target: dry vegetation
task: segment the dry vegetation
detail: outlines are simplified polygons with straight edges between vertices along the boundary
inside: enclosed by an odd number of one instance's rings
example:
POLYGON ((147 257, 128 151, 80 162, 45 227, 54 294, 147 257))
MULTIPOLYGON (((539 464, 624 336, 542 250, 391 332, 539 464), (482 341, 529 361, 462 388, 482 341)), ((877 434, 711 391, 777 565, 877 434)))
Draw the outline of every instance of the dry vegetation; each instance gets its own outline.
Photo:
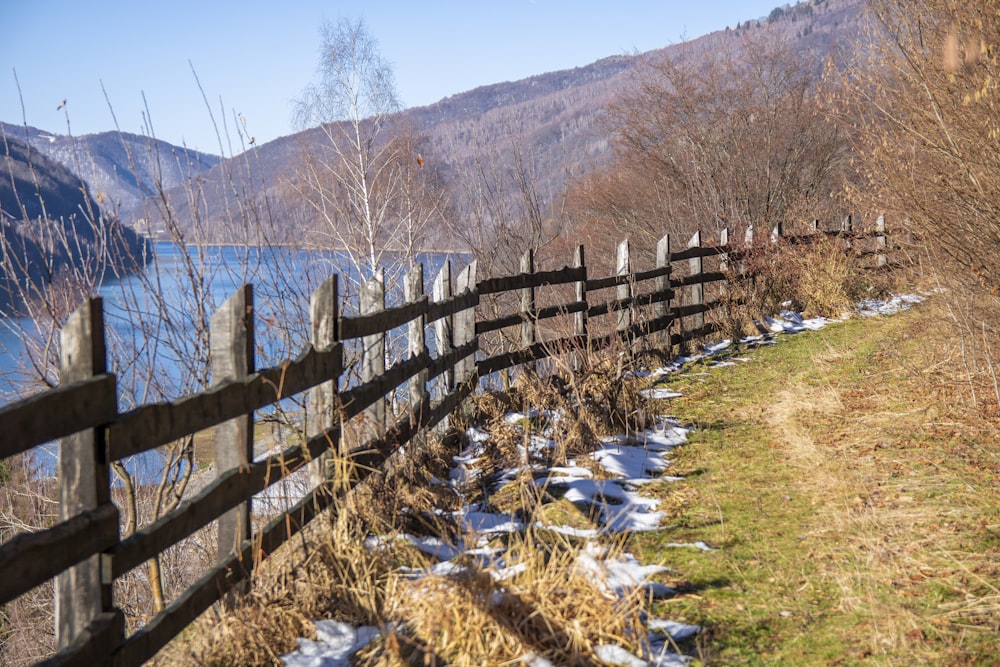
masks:
MULTIPOLYGON (((593 451, 599 436, 641 428, 646 414, 636 381, 624 381, 620 356, 593 358, 585 371, 568 381, 523 373, 508 392, 477 396, 469 420, 488 429, 492 438, 479 463, 483 477, 458 491, 433 479, 447 479, 454 453, 468 444, 458 431, 444 438, 430 436, 414 451, 342 498, 335 509, 306 530, 293 543, 255 569, 253 591, 231 609, 210 611, 157 659, 162 664, 218 665, 227 664, 268 664, 295 647, 296 638, 313 636, 312 619, 329 618, 380 628, 384 635, 358 657, 358 665, 434 664, 479 665, 504 664, 532 653, 569 666, 594 664, 593 648, 600 644, 636 645, 649 599, 638 589, 623 598, 610 594, 577 563, 580 542, 540 528, 494 538, 492 546, 502 547, 505 565, 518 571, 513 577, 498 581, 495 569, 463 556, 458 562, 469 569, 460 575, 413 575, 414 569, 428 569, 434 562, 401 535, 434 535, 455 546, 464 540, 450 513, 479 501, 518 514, 526 524, 567 508, 534 484, 528 463, 566 464, 567 458, 593 451), (564 412, 558 423, 530 417, 515 425, 504 418, 509 412, 543 404, 564 412), (528 458, 517 446, 543 430, 558 444, 540 459, 528 458), (499 492, 490 481, 501 471, 522 466, 525 474, 499 492)), ((601 549, 612 557, 622 546, 614 538, 601 549)), ((593 521, 571 507, 576 520, 593 527, 593 521)))
POLYGON ((698 596, 681 597, 665 605, 678 620, 706 625, 696 652, 706 664, 995 664, 995 631, 1000 622, 997 512, 1000 506, 996 485, 1000 464, 996 451, 996 417, 983 416, 972 397, 990 388, 988 377, 968 378, 963 371, 961 342, 938 325, 948 315, 943 296, 938 296, 908 313, 884 319, 838 324, 753 353, 753 360, 744 366, 678 380, 670 386, 686 394, 669 406, 680 418, 703 427, 677 456, 676 469, 692 476, 673 496, 674 531, 635 538, 647 555, 664 554, 698 596), (663 541, 704 540, 718 549, 697 559, 661 549, 663 541))
MULTIPOLYGON (((355 246, 357 264, 372 270, 387 243, 413 251, 428 221, 448 212, 486 268, 509 274, 523 250, 561 252, 584 237, 605 248, 628 234, 639 250, 664 234, 789 227, 816 217, 835 219, 847 205, 866 215, 884 211, 917 272, 906 280, 949 289, 932 304, 894 320, 848 324, 762 353, 747 369, 682 383, 686 398, 670 408, 701 428, 699 444, 684 451, 679 462, 690 478, 662 498, 675 514, 672 529, 609 546, 644 550, 654 562, 671 554, 683 595, 665 605, 664 613, 708 628, 691 650, 707 663, 990 664, 1000 613, 995 436, 1000 407, 997 355, 1000 345, 998 100, 1000 20, 991 3, 872 0, 870 42, 846 79, 819 59, 770 43, 762 30, 706 59, 648 62, 631 94, 610 108, 615 158, 607 168, 574 182, 567 196, 571 227, 548 205, 558 198, 539 191, 533 155, 505 145, 514 166, 504 171, 490 154, 469 158, 460 214, 446 208, 443 179, 412 157, 426 139, 406 136, 383 143, 387 175, 369 191, 364 166, 313 170, 317 207, 342 205, 344 190, 363 190, 347 209, 330 212, 331 234, 348 209, 356 216, 354 234, 337 242, 355 246), (697 560, 665 548, 663 542, 702 538, 719 548, 697 560), (381 217, 357 215, 373 201, 381 217)), ((430 562, 407 542, 365 543, 366 536, 406 532, 458 538, 456 526, 437 511, 457 509, 460 498, 442 485, 459 440, 429 438, 419 452, 342 500, 335 515, 311 527, 287 550, 258 568, 252 592, 231 609, 212 611, 159 658, 163 664, 270 664, 312 630, 311 619, 331 617, 381 627, 384 636, 360 656, 361 664, 499 664, 532 652, 564 664, 590 664, 595 643, 633 641, 646 599, 612 600, 572 568, 575 544, 543 531, 530 531, 507 544, 508 564, 522 563, 523 572, 502 585, 474 566, 464 576, 412 579, 405 570, 430 562)), ((540 423, 508 424, 505 412, 534 406, 561 410, 552 463, 589 451, 603 433, 640 428, 650 413, 623 375, 621 357, 608 355, 553 384, 526 373, 508 392, 479 397, 469 421, 487 425, 494 438, 485 474, 528 463, 517 448, 540 423)), ((724 330, 733 336, 754 330, 754 320, 792 300, 809 314, 838 315, 862 297, 885 289, 837 239, 804 244, 758 243, 729 268, 747 278, 722 294, 724 330)), ((147 620, 148 599, 158 608, 215 555, 170 553, 126 582, 120 600, 133 628, 147 620), (156 595, 147 578, 166 581, 167 594, 156 595)), ((0 623, 5 659, 36 660, 50 642, 48 591, 42 589, 5 608, 0 623)), ((4 534, 52 522, 53 508, 27 474, 4 467, 4 534)), ((464 489, 470 499, 591 526, 592 520, 532 486, 528 472, 501 496, 484 487, 464 489)), ((203 274, 189 264, 190 300, 185 300, 204 357, 210 297, 200 292, 203 274)), ((233 224, 264 245, 281 238, 254 213, 241 213, 233 224)), ((284 323, 282 350, 304 338, 301 314, 275 310, 284 323)), ((52 336, 35 366, 46 383, 55 375, 52 336)), ((208 383, 207 362, 199 356, 192 364, 188 388, 208 383)), ((152 503, 129 531, 164 512, 152 503)), ((61 307, 67 295, 51 289, 45 298, 61 307)), ((131 359, 153 379, 151 359, 131 359)), ((199 236, 174 225, 175 241, 199 236)), ((191 457, 190 443, 181 443, 175 456, 191 457)), ((178 358, 197 357, 182 344, 178 358)), ((282 296, 301 287, 275 286, 282 296)))

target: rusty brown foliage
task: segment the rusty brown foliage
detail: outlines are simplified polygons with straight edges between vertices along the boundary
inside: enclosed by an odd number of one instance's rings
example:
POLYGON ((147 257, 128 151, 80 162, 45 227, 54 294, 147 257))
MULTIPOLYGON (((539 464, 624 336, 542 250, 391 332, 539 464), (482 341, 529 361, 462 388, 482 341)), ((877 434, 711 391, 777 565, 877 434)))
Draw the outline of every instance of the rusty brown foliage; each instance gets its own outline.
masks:
POLYGON ((981 373, 995 378, 993 359, 1000 316, 1000 274, 995 270, 1000 258, 1000 15, 992 2, 960 2, 956 0, 919 0, 904 3, 893 0, 874 0, 869 11, 871 20, 867 62, 859 63, 849 98, 840 96, 837 111, 857 122, 860 174, 865 178, 853 194, 861 206, 880 206, 916 240, 913 249, 928 278, 950 288, 953 321, 969 352, 964 365, 970 376, 981 373))
POLYGON ((836 125, 828 121, 820 101, 822 63, 811 52, 794 50, 786 42, 771 40, 766 32, 699 59, 648 61, 636 70, 636 87, 608 110, 614 136, 615 161, 608 169, 575 184, 571 197, 574 214, 591 233, 610 228, 614 236, 628 235, 635 242, 653 244, 666 231, 689 234, 692 230, 742 229, 750 226, 767 227, 796 218, 832 217, 836 195, 842 191, 847 162, 847 141, 836 125))

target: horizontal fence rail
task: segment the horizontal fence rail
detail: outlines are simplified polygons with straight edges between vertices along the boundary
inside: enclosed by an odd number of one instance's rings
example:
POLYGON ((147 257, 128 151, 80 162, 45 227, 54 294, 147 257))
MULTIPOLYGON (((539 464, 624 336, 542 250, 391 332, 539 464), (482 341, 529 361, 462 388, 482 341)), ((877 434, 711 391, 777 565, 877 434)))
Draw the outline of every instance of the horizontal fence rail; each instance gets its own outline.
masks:
MULTIPOLYGON (((582 245, 575 250, 573 266, 537 272, 532 251, 521 259, 521 274, 477 280, 475 261, 453 279, 447 262, 425 296, 422 266, 406 277, 406 303, 386 308, 384 282, 379 274, 361 287, 359 315, 342 316, 337 275, 318 288, 311 299, 312 340, 297 357, 258 371, 254 367, 253 287, 244 285, 212 318, 213 387, 199 393, 118 413, 116 377, 106 371, 102 300, 88 300, 69 320, 61 333, 62 385, 0 409, 0 458, 12 457, 59 438, 60 520, 50 528, 18 534, 0 545, 0 605, 47 581, 55 580, 57 652, 45 664, 139 664, 152 657, 203 612, 244 586, 254 567, 333 503, 332 483, 356 485, 418 434, 439 426, 478 388, 482 377, 567 354, 578 364, 582 355, 617 345, 630 352, 636 341, 653 337, 660 348, 685 345, 720 328, 704 318, 719 307, 726 282, 735 278, 753 240, 750 231, 737 246, 724 230, 717 245, 704 246, 699 232, 681 249, 672 251, 669 236, 658 242, 654 267, 635 271, 628 241, 618 245, 614 275, 591 277, 582 245), (215 428, 216 477, 163 516, 126 536, 120 534, 120 515, 110 493, 111 463, 215 428), (134 633, 126 636, 123 616, 114 604, 113 583, 124 575, 213 523, 218 524, 218 563, 134 633), (312 413, 303 442, 254 461, 252 447, 254 413, 288 398, 303 395, 312 413), (249 518, 254 495, 309 467, 311 485, 298 502, 254 531, 249 518), (334 451, 353 464, 350 480, 332 480, 320 465, 334 451), (388 332, 406 327, 406 355, 395 355, 388 347, 388 332), (485 318, 483 296, 516 307, 485 318), (361 359, 350 369, 345 362, 345 344, 360 345, 361 359), (391 418, 388 399, 402 395, 409 409, 391 418), (340 387, 349 369, 358 379, 349 387, 340 387), (344 434, 351 429, 360 445, 348 447, 344 434)), ((872 239, 872 248, 857 255, 876 257, 876 268, 888 266, 885 224, 880 217, 873 232, 856 233, 848 217, 837 231, 823 232, 814 222, 811 234, 783 237, 780 226, 771 230, 769 240, 803 245, 831 233, 848 245, 872 239)))

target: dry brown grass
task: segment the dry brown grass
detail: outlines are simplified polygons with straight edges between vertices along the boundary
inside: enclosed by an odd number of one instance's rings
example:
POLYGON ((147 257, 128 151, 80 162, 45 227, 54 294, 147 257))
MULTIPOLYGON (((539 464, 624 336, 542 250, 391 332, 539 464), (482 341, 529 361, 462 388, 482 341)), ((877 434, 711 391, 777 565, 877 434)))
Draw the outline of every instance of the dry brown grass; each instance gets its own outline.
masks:
POLYGON ((732 264, 729 271, 730 281, 721 295, 722 307, 718 313, 725 334, 737 339, 750 332, 757 333, 756 322, 787 309, 789 303, 808 317, 822 316, 837 317, 846 312, 850 312, 861 298, 883 296, 889 274, 879 274, 866 268, 872 261, 861 256, 872 245, 870 240, 859 240, 849 243, 842 238, 816 234, 795 243, 783 241, 755 245, 748 249, 741 260, 732 264))
MULTIPOLYGON (((579 543, 541 528, 492 540, 515 575, 505 579, 465 557, 456 561, 467 568, 462 574, 413 576, 413 568, 427 572, 434 561, 405 540, 385 539, 375 546, 364 537, 404 533, 438 536, 457 545, 464 539, 450 513, 463 503, 478 502, 501 504, 529 525, 563 513, 567 521, 593 528, 594 524, 575 507, 566 508, 535 483, 527 463, 561 463, 592 450, 599 442, 596 434, 642 426, 645 410, 633 381, 623 381, 620 361, 596 360, 588 372, 571 380, 522 373, 509 392, 476 396, 472 418, 491 433, 491 441, 477 464, 484 476, 516 467, 526 472, 499 495, 483 480, 458 494, 433 479, 447 479, 452 455, 467 444, 462 437, 429 438, 394 460, 387 473, 378 472, 340 501, 331 516, 317 521, 255 571, 252 592, 231 609, 210 612, 156 660, 163 665, 275 664, 280 656, 294 649, 296 637, 313 637, 312 619, 328 618, 382 628, 382 637, 357 657, 358 665, 436 664, 475 665, 502 664, 532 653, 564 665, 594 664, 593 647, 604 642, 638 649, 644 635, 640 613, 649 603, 639 591, 622 598, 603 591, 599 582, 576 566, 579 543), (531 417, 512 424, 506 414, 539 405, 559 411, 559 418, 531 417), (527 457, 525 446, 532 434, 544 433, 558 444, 552 451, 527 457)), ((612 545, 611 558, 621 545, 612 545)))
MULTIPOLYGON (((523 568, 516 576, 501 582, 488 571, 471 568, 459 577, 430 576, 402 584, 399 597, 394 600, 391 615, 426 642, 425 651, 439 657, 445 664, 464 666, 515 664, 526 655, 537 655, 561 665, 594 665, 593 647, 599 644, 632 645, 636 637, 644 635, 639 612, 645 602, 638 593, 619 600, 606 594, 595 581, 577 566, 574 551, 550 549, 529 537, 517 541, 508 551, 507 566, 523 568)), ((374 664, 394 664, 395 655, 374 664)))
MULTIPOLYGON (((859 384, 818 387, 795 383, 783 389, 767 415, 774 430, 780 434, 782 450, 803 471, 802 478, 818 505, 813 533, 819 537, 828 563, 853 563, 853 567, 829 567, 826 572, 841 591, 840 606, 846 612, 863 612, 868 619, 864 628, 872 653, 888 651, 922 654, 931 627, 943 633, 988 632, 1000 626, 996 554, 971 552, 968 532, 987 518, 984 512, 996 499, 994 494, 983 494, 983 466, 1000 471, 1000 455, 983 445, 996 439, 991 427, 977 414, 964 409, 948 389, 927 378, 942 361, 955 360, 955 343, 939 332, 908 343, 903 351, 886 344, 877 354, 886 364, 867 373, 859 384), (920 586, 940 586, 942 601, 933 613, 912 603, 920 586), (897 364, 905 355, 916 374, 897 364)), ((914 315, 913 331, 923 331, 943 314, 940 300, 914 315)), ((835 354, 815 360, 818 365, 842 362, 835 354)))

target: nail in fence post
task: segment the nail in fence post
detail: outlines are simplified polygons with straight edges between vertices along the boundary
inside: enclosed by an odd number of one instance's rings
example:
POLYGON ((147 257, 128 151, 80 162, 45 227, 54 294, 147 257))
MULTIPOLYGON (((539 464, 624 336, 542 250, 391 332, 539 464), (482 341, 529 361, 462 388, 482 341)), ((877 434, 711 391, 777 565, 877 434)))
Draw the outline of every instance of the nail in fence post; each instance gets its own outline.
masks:
MULTIPOLYGON (((334 345, 339 338, 337 327, 339 314, 339 278, 335 273, 313 292, 310 299, 310 318, 311 324, 310 341, 315 350, 325 350, 334 345)), ((308 412, 307 437, 311 438, 321 434, 333 427, 337 418, 335 412, 335 399, 338 388, 338 378, 333 378, 315 387, 308 394, 308 412)), ((310 486, 316 487, 329 481, 327 466, 331 456, 331 452, 325 452, 309 464, 310 486)), ((338 443, 330 442, 330 449, 337 447, 338 443)))
MULTIPOLYGON (((254 343, 253 294, 252 285, 246 284, 236 291, 213 315, 210 322, 210 340, 213 387, 231 381, 243 381, 255 370, 254 343)), ((221 476, 233 469, 246 469, 253 458, 253 412, 220 424, 216 429, 215 445, 217 476, 221 476)), ((223 514, 218 520, 218 559, 223 561, 251 536, 251 502, 249 499, 223 514)), ((234 589, 245 593, 248 578, 234 589)), ((242 563, 248 573, 253 563, 242 563)))
MULTIPOLYGON (((59 444, 58 476, 59 498, 59 521, 67 520, 82 512, 110 503, 110 472, 105 453, 103 429, 89 429, 63 438, 59 444)), ((112 610, 111 582, 102 583, 99 555, 94 555, 55 577, 55 631, 57 648, 65 648, 103 612, 112 610)), ((81 305, 69 318, 60 334, 60 384, 68 384, 106 373, 106 354, 102 299, 94 298, 81 305)))

